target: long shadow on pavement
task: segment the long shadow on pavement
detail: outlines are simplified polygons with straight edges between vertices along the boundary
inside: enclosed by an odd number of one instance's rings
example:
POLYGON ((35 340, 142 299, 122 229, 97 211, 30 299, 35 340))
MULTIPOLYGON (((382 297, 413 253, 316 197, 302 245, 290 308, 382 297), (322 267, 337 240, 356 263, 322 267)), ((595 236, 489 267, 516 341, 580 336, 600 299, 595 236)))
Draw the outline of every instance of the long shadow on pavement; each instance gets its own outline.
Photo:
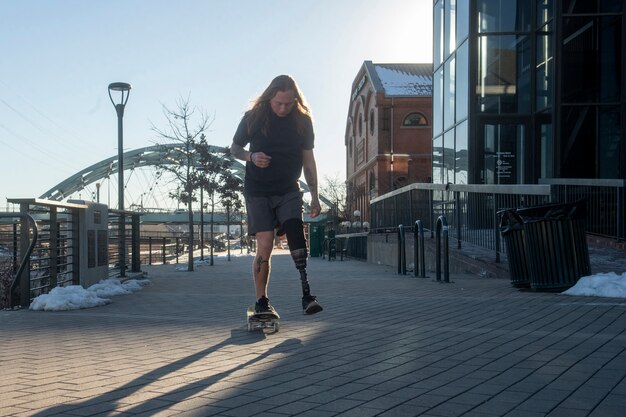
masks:
MULTIPOLYGON (((264 333, 260 332, 249 333, 241 329, 233 329, 229 338, 215 345, 156 369, 133 380, 118 388, 81 402, 59 405, 37 412, 33 417, 70 414, 75 415, 95 415, 104 416, 118 414, 119 400, 128 397, 154 382, 186 367, 228 346, 239 346, 255 344, 265 339, 264 333)), ((179 388, 149 399, 123 411, 124 413, 137 414, 165 408, 175 403, 171 398, 175 394, 177 402, 191 397, 195 394, 219 382, 230 375, 249 366, 253 365, 274 354, 283 352, 288 348, 300 347, 302 344, 300 339, 293 338, 286 340, 251 359, 226 371, 189 383, 188 387, 179 388)))

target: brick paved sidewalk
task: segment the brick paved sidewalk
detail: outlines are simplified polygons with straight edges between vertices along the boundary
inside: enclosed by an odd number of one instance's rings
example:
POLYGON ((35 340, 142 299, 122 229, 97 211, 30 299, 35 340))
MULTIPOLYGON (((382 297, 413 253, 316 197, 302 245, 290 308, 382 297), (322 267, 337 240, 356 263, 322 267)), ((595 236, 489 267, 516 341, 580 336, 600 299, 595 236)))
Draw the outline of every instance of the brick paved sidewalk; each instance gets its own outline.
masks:
POLYGON ((313 289, 326 310, 315 316, 303 316, 300 310, 300 284, 289 256, 284 253, 273 258, 270 298, 282 316, 281 331, 276 334, 247 333, 244 310, 252 302, 251 257, 238 257, 229 262, 218 260, 214 266, 201 266, 194 273, 177 272, 173 265, 145 267, 153 284, 132 295, 113 297, 113 304, 92 309, 66 312, 0 311, 0 415, 5 416, 356 416, 623 416, 626 403, 626 300, 516 291, 505 280, 472 276, 452 276, 454 283, 446 284, 395 274, 394 268, 353 261, 310 260, 309 270, 313 289))

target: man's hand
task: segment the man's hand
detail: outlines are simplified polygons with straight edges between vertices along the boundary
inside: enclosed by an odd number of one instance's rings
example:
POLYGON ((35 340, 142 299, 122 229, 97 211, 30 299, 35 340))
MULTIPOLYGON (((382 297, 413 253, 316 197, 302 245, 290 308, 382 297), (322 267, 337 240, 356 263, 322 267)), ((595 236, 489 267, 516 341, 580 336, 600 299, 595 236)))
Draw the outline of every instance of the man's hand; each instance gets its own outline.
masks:
POLYGON ((317 217, 320 213, 321 212, 321 208, 320 203, 318 198, 313 198, 310 204, 310 217, 313 218, 317 217))
POLYGON ((256 166, 260 168, 265 168, 269 166, 272 158, 264 153, 259 151, 260 152, 254 152, 252 153, 250 158, 252 163, 256 166))

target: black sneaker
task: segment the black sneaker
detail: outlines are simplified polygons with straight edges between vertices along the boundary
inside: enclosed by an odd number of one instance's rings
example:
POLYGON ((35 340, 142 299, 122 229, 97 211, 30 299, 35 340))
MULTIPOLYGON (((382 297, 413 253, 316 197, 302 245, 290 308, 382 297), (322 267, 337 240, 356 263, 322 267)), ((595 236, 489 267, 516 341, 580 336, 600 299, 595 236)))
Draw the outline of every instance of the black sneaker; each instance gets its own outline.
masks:
POLYGON ((256 314, 262 313, 273 312, 274 308, 270 305, 268 297, 262 296, 255 304, 255 313, 258 313, 256 314))
POLYGON ((309 315, 317 313, 323 310, 322 306, 318 303, 315 296, 309 295, 302 297, 302 305, 304 314, 309 315))

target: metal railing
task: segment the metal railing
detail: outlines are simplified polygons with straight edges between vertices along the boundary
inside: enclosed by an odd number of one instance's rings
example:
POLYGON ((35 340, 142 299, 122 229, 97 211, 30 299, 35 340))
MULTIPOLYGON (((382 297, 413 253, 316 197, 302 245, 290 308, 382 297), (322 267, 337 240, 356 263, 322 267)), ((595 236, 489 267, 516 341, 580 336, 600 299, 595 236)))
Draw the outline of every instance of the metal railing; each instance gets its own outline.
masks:
MULTIPOLYGON (((331 261, 333 259, 337 259, 337 253, 338 249, 337 244, 337 239, 334 237, 326 237, 323 242, 322 259, 326 259, 326 255, 328 257, 328 261, 331 261)), ((343 253, 344 252, 340 251, 341 255, 341 260, 343 260, 343 253)))
POLYGON ((586 199, 589 215, 586 222, 587 232, 592 234, 620 240, 626 239, 625 213, 626 209, 625 203, 626 193, 626 180, 609 179, 603 180, 579 179, 542 179, 539 183, 551 185, 552 201, 566 203, 586 199))
POLYGON ((141 272, 141 257, 140 224, 140 213, 115 210, 108 210, 108 250, 109 276, 122 276, 120 260, 122 260, 120 253, 122 241, 125 251, 125 256, 122 258, 125 265, 125 271, 136 272, 141 272), (124 220, 124 239, 121 239, 119 222, 124 220))
POLYGON ((33 227, 38 230, 38 236, 33 247, 29 250, 29 238, 34 232, 30 231, 27 222, 21 221, 19 230, 14 232, 19 234, 19 252, 25 254, 30 251, 22 268, 18 271, 12 288, 19 288, 17 299, 12 302, 25 306, 29 306, 31 300, 40 295, 47 293, 54 287, 75 284, 79 283, 78 268, 80 245, 78 233, 78 210, 84 207, 78 204, 62 203, 37 199, 17 199, 8 201, 19 205, 21 211, 13 213, 14 216, 31 217, 36 223, 33 227))
POLYGON ((626 180, 596 180, 550 179, 534 185, 516 185, 412 184, 371 200, 370 205, 372 233, 397 232, 398 225, 413 225, 419 219, 424 229, 434 237, 436 219, 443 216, 451 220, 448 227, 449 237, 455 239, 459 249, 463 241, 495 252, 495 260, 499 263, 502 244, 500 237, 500 218, 498 213, 506 209, 536 206, 551 203, 565 203, 585 198, 588 202, 587 232, 623 241, 625 234, 624 215, 626 208, 624 204, 625 198, 626 180))
POLYGON ((0 257, 0 308, 11 308, 20 304, 21 294, 21 289, 18 285, 18 279, 29 265, 29 259, 37 243, 38 237, 38 231, 35 219, 30 214, 25 214, 6 212, 2 212, 0 216, 0 257), (6 219, 13 219, 9 222, 5 222, 6 219))
MULTIPOLYGON (((19 289, 12 305, 28 306, 33 299, 40 295, 45 294, 57 286, 78 285, 84 283, 80 275, 95 268, 107 268, 103 275, 113 276, 119 273, 119 264, 115 264, 119 257, 117 223, 120 211, 108 210, 108 215, 101 213, 100 209, 95 209, 87 215, 89 204, 81 201, 66 202, 38 199, 8 199, 8 202, 19 206, 19 211, 4 213, 0 216, 0 259, 10 257, 11 274, 15 276, 12 288, 19 289), (13 220, 1 221, 12 218, 31 218, 35 223, 30 232, 27 222, 22 220, 19 224, 13 220), (39 234, 35 244, 29 250, 29 238, 35 233, 39 234), (17 267, 17 256, 25 260, 17 267), (103 224, 97 228, 94 223, 103 224), (109 222, 103 220, 105 215, 109 222), (93 220, 94 224, 86 225, 93 220), (29 256, 23 257, 26 252, 29 256)), ((140 271, 139 213, 124 212, 126 243, 128 270, 140 271)))
POLYGON ((170 263, 174 257, 176 263, 178 263, 178 256, 180 252, 180 238, 154 237, 150 236, 146 237, 142 236, 140 240, 140 260, 143 265, 164 264, 170 263))
POLYGON ((336 243, 336 250, 340 251, 342 261, 344 256, 348 258, 363 260, 367 260, 367 240, 368 232, 360 232, 358 233, 337 234, 335 237, 336 243))

